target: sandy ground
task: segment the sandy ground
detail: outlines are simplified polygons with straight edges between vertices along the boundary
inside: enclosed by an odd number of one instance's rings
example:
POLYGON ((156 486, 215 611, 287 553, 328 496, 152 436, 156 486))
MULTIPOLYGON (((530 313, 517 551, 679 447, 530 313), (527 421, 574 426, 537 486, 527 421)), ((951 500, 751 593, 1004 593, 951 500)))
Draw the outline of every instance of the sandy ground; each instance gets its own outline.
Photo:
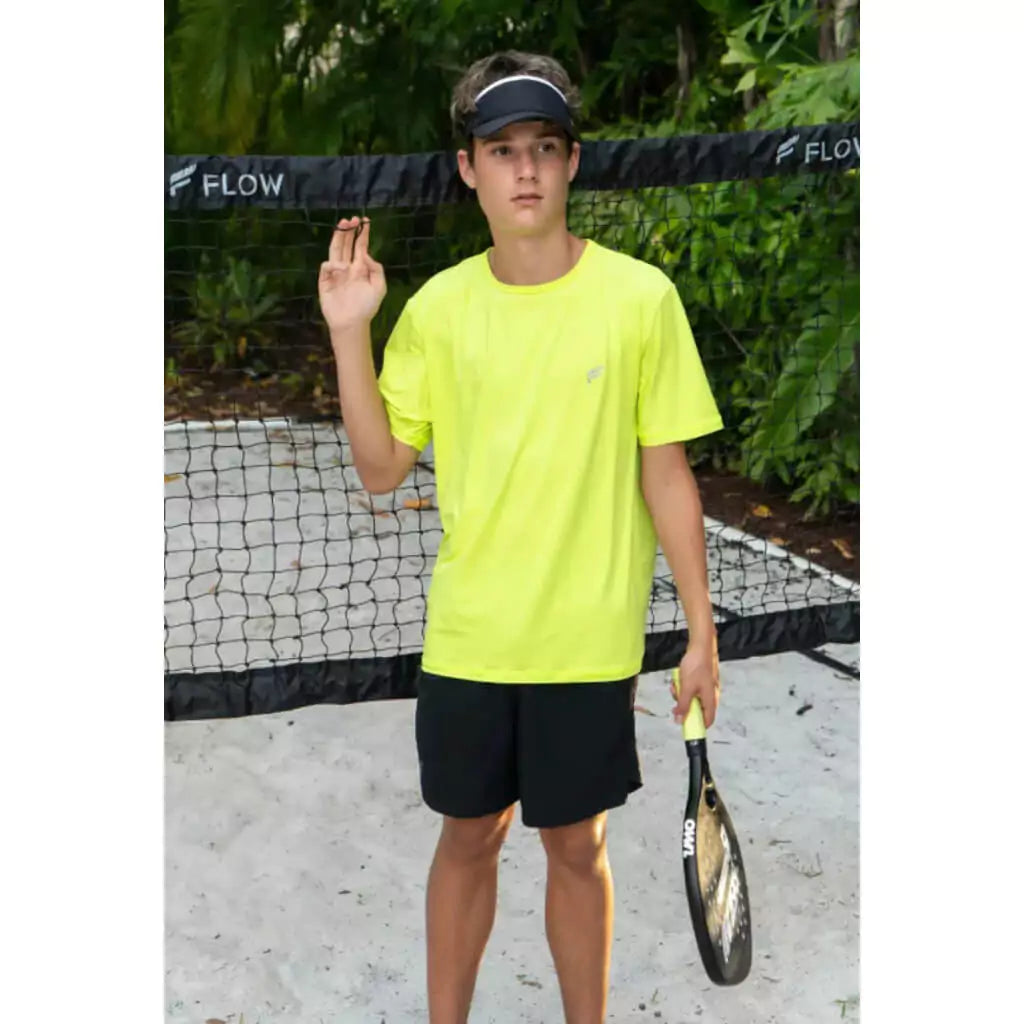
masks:
MULTIPOLYGON (((174 1024, 215 1019, 244 1024, 393 1024, 426 1020, 423 888, 439 822, 420 800, 413 732, 414 703, 408 701, 306 709, 270 716, 166 725, 166 1019, 174 1024)), ((738 989, 720 990, 707 980, 697 954, 684 897, 679 849, 686 752, 668 713, 667 672, 641 676, 637 721, 645 787, 610 817, 610 848, 616 888, 616 923, 608 1020, 690 1024, 814 1024, 857 1019, 859 921, 858 682, 794 653, 723 665, 723 704, 710 738, 712 767, 743 842, 754 916, 755 958, 750 978, 738 989)), ((498 918, 481 968, 471 1022, 557 1024, 563 1017, 543 925, 544 859, 538 837, 517 820, 501 857, 498 918)), ((856 666, 859 648, 829 648, 832 656, 856 666)))

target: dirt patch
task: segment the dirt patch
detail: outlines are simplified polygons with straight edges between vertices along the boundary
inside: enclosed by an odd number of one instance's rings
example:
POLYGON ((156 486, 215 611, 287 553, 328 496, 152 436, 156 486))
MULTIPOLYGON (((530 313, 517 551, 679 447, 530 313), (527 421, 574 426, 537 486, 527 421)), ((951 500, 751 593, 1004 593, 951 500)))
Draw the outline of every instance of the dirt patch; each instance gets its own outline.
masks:
POLYGON ((859 507, 853 506, 834 511, 828 516, 808 518, 808 506, 789 502, 783 492, 762 486, 736 475, 698 470, 696 474, 706 515, 775 544, 794 554, 799 555, 846 578, 859 581, 859 507))

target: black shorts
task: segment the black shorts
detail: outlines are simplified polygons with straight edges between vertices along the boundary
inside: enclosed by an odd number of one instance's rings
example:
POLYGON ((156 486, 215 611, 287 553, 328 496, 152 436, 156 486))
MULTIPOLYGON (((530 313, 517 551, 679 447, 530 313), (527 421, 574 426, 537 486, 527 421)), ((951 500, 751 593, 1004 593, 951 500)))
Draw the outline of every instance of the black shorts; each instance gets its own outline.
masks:
POLYGON ((637 677, 611 682, 523 684, 484 683, 421 673, 416 712, 416 734, 423 799, 432 810, 456 818, 473 818, 498 813, 519 800, 524 824, 530 827, 555 827, 575 823, 622 804, 642 783, 635 736, 633 707, 637 677))

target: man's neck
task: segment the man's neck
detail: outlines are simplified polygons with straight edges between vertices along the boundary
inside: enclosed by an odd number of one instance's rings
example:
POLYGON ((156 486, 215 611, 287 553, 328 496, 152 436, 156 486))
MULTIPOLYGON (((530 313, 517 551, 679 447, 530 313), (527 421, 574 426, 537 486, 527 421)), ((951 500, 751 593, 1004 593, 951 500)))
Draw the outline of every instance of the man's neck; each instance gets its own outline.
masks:
POLYGON ((585 241, 571 234, 564 229, 547 236, 530 238, 496 237, 490 256, 490 265, 493 275, 502 283, 516 286, 544 284, 564 276, 575 266, 585 247, 585 241))

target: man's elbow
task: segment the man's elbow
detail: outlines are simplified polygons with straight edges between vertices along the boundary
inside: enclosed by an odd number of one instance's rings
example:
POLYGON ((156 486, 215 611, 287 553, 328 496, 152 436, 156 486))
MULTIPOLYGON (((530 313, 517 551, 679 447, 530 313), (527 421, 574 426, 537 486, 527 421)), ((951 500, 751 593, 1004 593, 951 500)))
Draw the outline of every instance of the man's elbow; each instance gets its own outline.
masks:
POLYGON ((387 494, 393 492, 401 481, 394 480, 393 475, 385 471, 368 471, 360 470, 357 466, 357 472, 364 489, 369 493, 375 495, 387 494))
POLYGON ((386 494, 395 491, 409 475, 418 457, 418 450, 393 439, 391 459, 385 464, 362 464, 356 459, 356 471, 364 488, 371 494, 386 494))
POLYGON ((368 493, 376 495, 389 493, 395 490, 397 483, 394 479, 394 465, 382 465, 365 462, 355 459, 355 469, 362 486, 368 493))

